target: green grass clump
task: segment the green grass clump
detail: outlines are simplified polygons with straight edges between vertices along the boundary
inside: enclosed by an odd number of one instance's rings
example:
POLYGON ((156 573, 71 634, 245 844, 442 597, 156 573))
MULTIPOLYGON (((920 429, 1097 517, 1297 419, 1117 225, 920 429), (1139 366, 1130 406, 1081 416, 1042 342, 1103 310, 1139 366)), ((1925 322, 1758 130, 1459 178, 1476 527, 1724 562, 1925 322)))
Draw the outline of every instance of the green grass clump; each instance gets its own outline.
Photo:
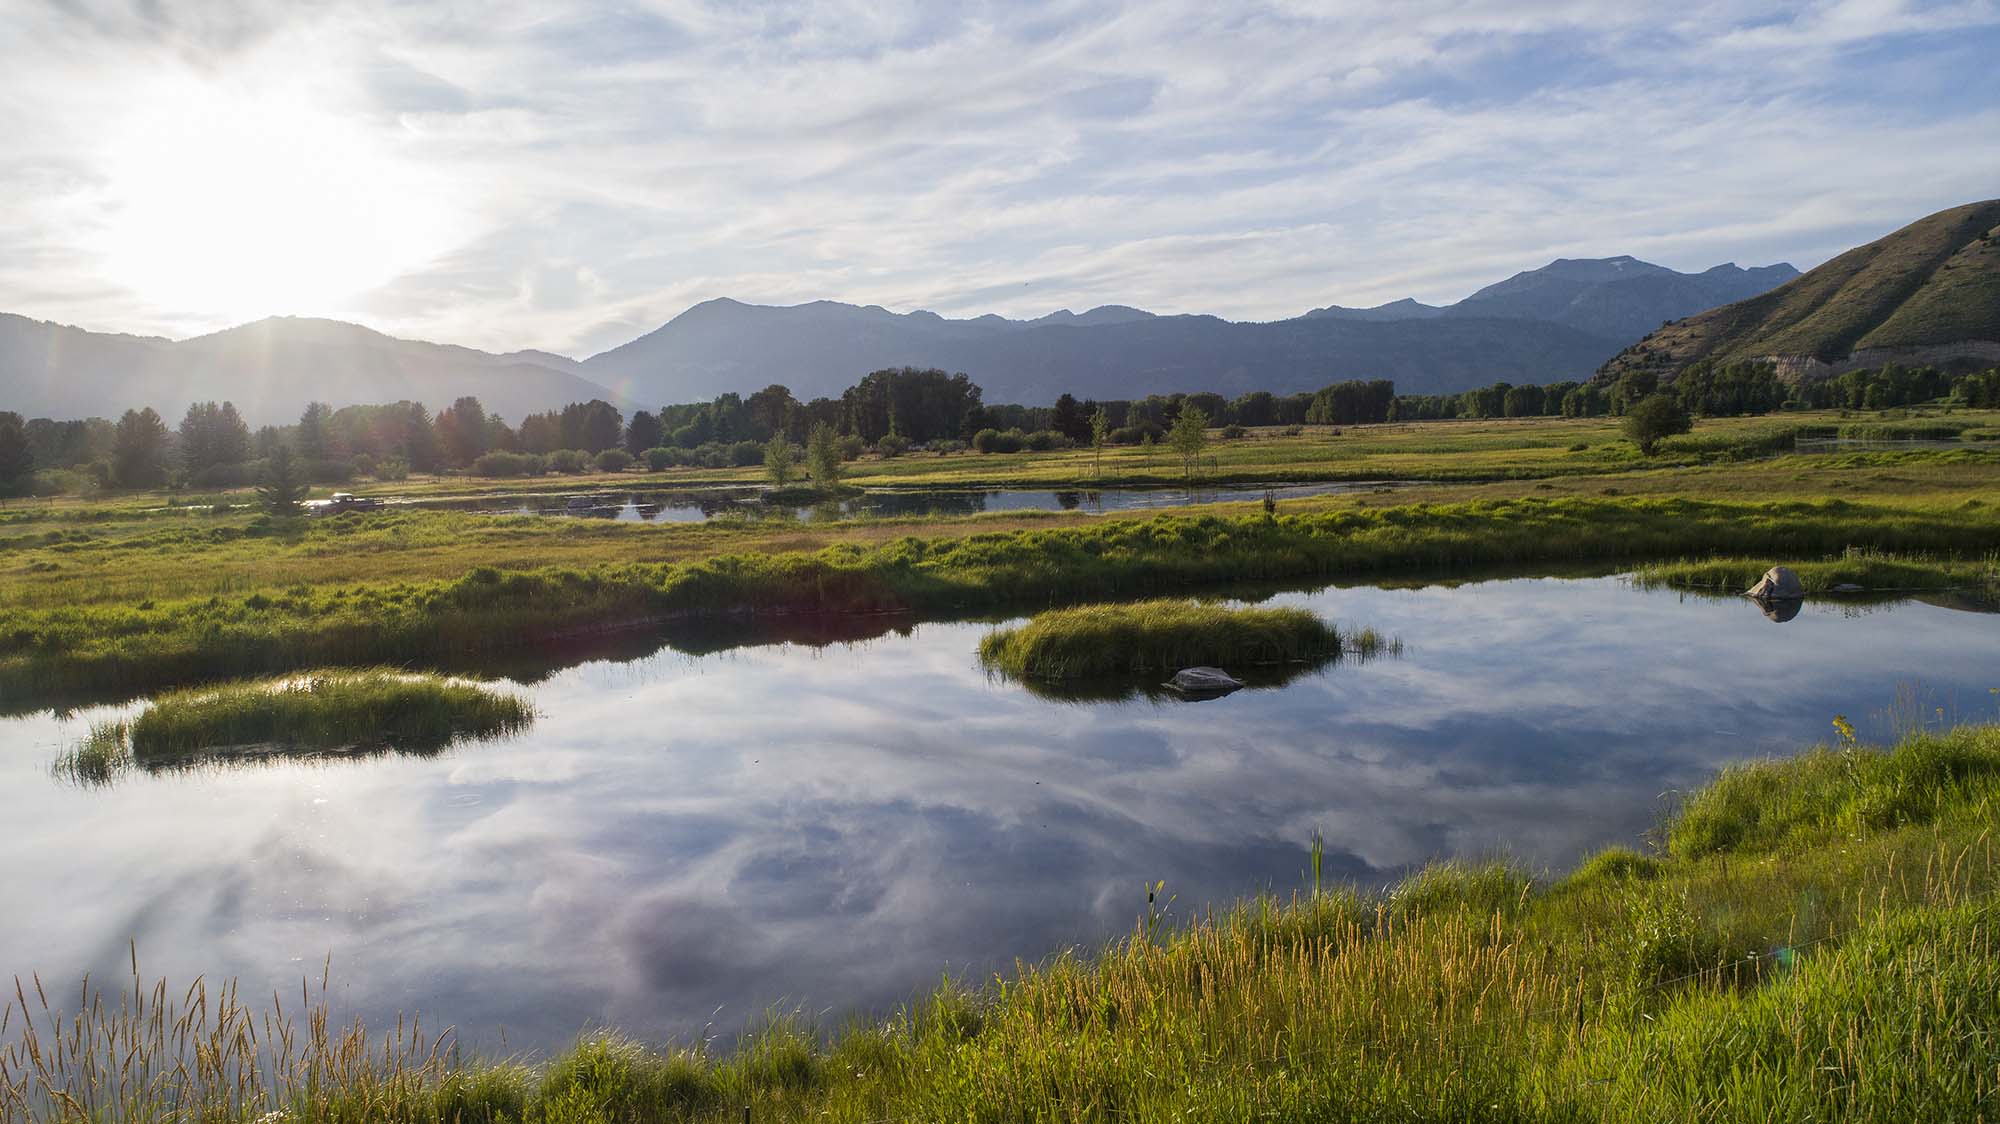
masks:
POLYGON ((128 724, 122 721, 94 723, 87 736, 57 758, 52 767, 53 775, 84 786, 97 786, 111 783, 133 763, 128 741, 128 724))
POLYGON ((176 692, 153 700, 129 725, 129 744, 136 759, 182 756, 228 746, 267 746, 311 750, 380 745, 415 750, 438 749, 462 738, 492 737, 522 731, 533 719, 532 707, 518 696, 469 683, 385 670, 329 671, 176 692))
POLYGON ((1243 666, 1324 662, 1340 655, 1344 645, 1340 631, 1311 612, 1296 608, 1232 607, 1221 603, 1167 599, 1055 609, 1036 616, 1022 626, 994 631, 982 639, 979 651, 983 663, 1015 677, 1057 680, 1098 678, 1144 672, 1169 672, 1191 666, 1243 666))
MULTIPOLYGON (((1960 589, 1989 594, 2000 592, 2000 558, 1961 559, 1899 554, 1852 548, 1833 558, 1785 562, 1797 573, 1808 592, 1823 594, 1843 585, 1858 586, 1867 591, 1899 592, 1960 589)), ((1637 569, 1634 577, 1640 585, 1739 593, 1753 585, 1772 564, 1770 560, 1750 558, 1715 558, 1650 564, 1637 569)))
POLYGON ((1686 857, 1741 850, 1769 851, 1784 847, 1806 847, 1935 820, 1945 808, 1987 805, 2000 791, 2000 760, 1991 728, 1963 728, 1941 735, 1911 737, 1891 755, 1850 746, 1837 749, 1822 748, 1792 759, 1759 761, 1732 767, 1686 801, 1669 828, 1669 848, 1674 854, 1686 857))

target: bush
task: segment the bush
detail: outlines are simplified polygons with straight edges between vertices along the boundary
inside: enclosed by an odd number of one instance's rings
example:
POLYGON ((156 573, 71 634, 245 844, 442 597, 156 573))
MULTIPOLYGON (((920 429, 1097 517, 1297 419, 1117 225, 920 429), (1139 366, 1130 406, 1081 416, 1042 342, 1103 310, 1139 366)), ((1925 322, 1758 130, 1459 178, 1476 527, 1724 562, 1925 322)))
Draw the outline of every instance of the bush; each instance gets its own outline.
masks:
POLYGON ((1220 435, 1224 440, 1237 440, 1243 438, 1247 432, 1244 426, 1237 424, 1230 424, 1221 428, 1220 435))
POLYGON ((1118 428, 1111 431, 1108 438, 1110 443, 1120 445, 1135 445, 1144 443, 1149 436, 1156 443, 1164 437, 1165 430, 1155 423, 1147 422, 1118 428))
POLYGON ((402 458, 392 457, 383 460, 376 465, 373 475, 378 481, 402 481, 408 478, 410 467, 407 461, 402 458))
POLYGON ((763 464, 765 447, 761 442, 745 440, 733 443, 727 446, 726 455, 729 465, 735 467, 747 467, 763 464))
POLYGON ((1041 452, 1069 448, 1072 443, 1067 436, 1051 430, 1039 430, 1027 435, 1024 440, 1025 447, 1030 450, 1041 452))
POLYGON ((672 467, 690 464, 690 455, 687 449, 664 447, 655 447, 645 451, 644 460, 650 470, 659 471, 672 467))
POLYGON ((624 449, 613 448, 601 451, 595 459, 595 467, 602 472, 622 472, 630 468, 634 461, 634 457, 624 449))
POLYGON ((866 442, 857 435, 847 435, 838 439, 836 446, 842 461, 855 461, 867 450, 866 442))
POLYGON ((550 454, 547 459, 547 468, 552 471, 567 474, 581 474, 589 470, 591 459, 589 452, 578 449, 563 449, 550 454))
POLYGON ((1692 420, 1687 410, 1675 399, 1665 394, 1654 393, 1633 404, 1627 411, 1623 425, 1625 434, 1638 446, 1642 454, 1652 456, 1666 437, 1691 432, 1692 420))
POLYGON ((908 451, 911 446, 909 439, 898 434, 889 434, 878 440, 876 446, 876 450, 881 457, 888 458, 895 458, 908 451))
POLYGON ((489 452, 476 459, 470 467, 474 475, 501 478, 540 475, 546 468, 544 459, 534 454, 499 452, 489 452))
POLYGON ((988 427, 977 432, 973 439, 973 448, 980 453, 1013 453, 1021 451, 1026 442, 1026 436, 1018 427, 1003 431, 988 427))
POLYGON ((363 452, 354 454, 349 463, 352 474, 356 477, 374 477, 376 473, 377 461, 371 454, 363 452))
POLYGON ((928 451, 941 455, 963 454, 971 447, 966 441, 953 438, 935 440, 927 443, 925 447, 928 451))
POLYGON ((256 481, 258 465, 250 462, 213 465, 191 475, 187 482, 192 487, 206 489, 236 488, 248 486, 256 481))
POLYGON ((350 460, 323 459, 305 462, 305 475, 310 482, 320 484, 342 484, 350 482, 354 476, 354 466, 350 460))

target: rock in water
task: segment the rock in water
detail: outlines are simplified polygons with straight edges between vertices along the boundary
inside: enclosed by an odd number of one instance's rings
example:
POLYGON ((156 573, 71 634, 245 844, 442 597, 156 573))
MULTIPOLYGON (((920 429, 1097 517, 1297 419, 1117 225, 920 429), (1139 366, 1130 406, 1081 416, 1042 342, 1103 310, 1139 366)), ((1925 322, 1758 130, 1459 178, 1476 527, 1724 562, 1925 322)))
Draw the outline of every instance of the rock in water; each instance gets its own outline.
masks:
POLYGON ((1762 601, 1799 600, 1805 596, 1805 590, 1797 574, 1788 567, 1777 566, 1768 570, 1758 582, 1745 592, 1747 596, 1762 601))
POLYGON ((1184 694, 1208 694, 1225 693, 1242 688, 1244 684, 1220 669, 1208 667, 1183 668, 1165 685, 1184 694))

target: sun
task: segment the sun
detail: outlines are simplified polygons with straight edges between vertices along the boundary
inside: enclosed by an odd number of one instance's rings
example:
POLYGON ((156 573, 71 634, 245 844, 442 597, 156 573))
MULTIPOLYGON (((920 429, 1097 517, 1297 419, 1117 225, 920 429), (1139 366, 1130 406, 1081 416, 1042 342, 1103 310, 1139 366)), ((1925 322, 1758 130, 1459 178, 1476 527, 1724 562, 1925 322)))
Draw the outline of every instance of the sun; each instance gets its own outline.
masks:
POLYGON ((105 279, 170 313, 193 319, 249 320, 272 314, 334 315, 356 297, 432 259, 451 244, 453 221, 438 184, 407 154, 398 152, 356 115, 335 113, 282 86, 264 89, 182 75, 162 82, 134 99, 131 117, 110 135, 103 160, 103 222, 95 239, 105 279))

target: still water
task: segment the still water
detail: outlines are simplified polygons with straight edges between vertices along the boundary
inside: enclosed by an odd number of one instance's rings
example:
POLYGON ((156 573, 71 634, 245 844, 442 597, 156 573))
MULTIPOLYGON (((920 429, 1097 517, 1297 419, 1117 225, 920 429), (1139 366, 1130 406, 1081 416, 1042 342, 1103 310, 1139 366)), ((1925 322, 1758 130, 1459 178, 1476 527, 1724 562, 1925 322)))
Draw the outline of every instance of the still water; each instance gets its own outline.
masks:
POLYGON ((1378 883, 1434 856, 1507 854, 1557 867, 1606 842, 1634 842, 1659 817, 1664 798, 1731 760, 1820 740, 1843 712, 1869 737, 1887 734, 1902 686, 1905 715, 1991 718, 2000 677, 2000 618, 1915 602, 1860 608, 1810 603, 1796 619, 1774 624, 1748 603, 1639 591, 1606 579, 1493 581, 1452 588, 1339 588, 1275 598, 1401 637, 1403 657, 1331 666, 1276 687, 1197 704, 1145 697, 1082 703, 1045 699, 976 666, 982 623, 924 623, 853 643, 763 645, 692 656, 678 649, 569 667, 526 686, 541 714, 528 736, 446 752, 128 776, 108 789, 79 789, 49 776, 49 759, 108 709, 0 720, 0 975, 39 970, 44 981, 120 980, 133 939, 147 974, 239 976, 249 994, 296 987, 330 955, 338 1010, 376 1020, 416 1008, 486 1048, 544 1049, 606 1022, 652 1038, 732 1031, 774 1003, 826 1015, 891 1008, 948 972, 975 977, 1128 929, 1143 906, 1142 882, 1165 879, 1178 916, 1258 890, 1300 887, 1310 832, 1323 829, 1334 876, 1378 883))
POLYGON ((1278 500, 1390 489, 1407 485, 1397 481, 1343 481, 1300 484, 1223 485, 1194 488, 951 489, 943 488, 869 490, 848 499, 811 504, 771 504, 760 501, 761 489, 722 487, 681 491, 503 495, 466 499, 408 501, 410 506, 464 510, 492 514, 523 514, 582 517, 638 522, 692 523, 724 516, 820 520, 866 517, 913 517, 1019 511, 1082 511, 1092 513, 1262 499, 1268 493, 1278 500))

